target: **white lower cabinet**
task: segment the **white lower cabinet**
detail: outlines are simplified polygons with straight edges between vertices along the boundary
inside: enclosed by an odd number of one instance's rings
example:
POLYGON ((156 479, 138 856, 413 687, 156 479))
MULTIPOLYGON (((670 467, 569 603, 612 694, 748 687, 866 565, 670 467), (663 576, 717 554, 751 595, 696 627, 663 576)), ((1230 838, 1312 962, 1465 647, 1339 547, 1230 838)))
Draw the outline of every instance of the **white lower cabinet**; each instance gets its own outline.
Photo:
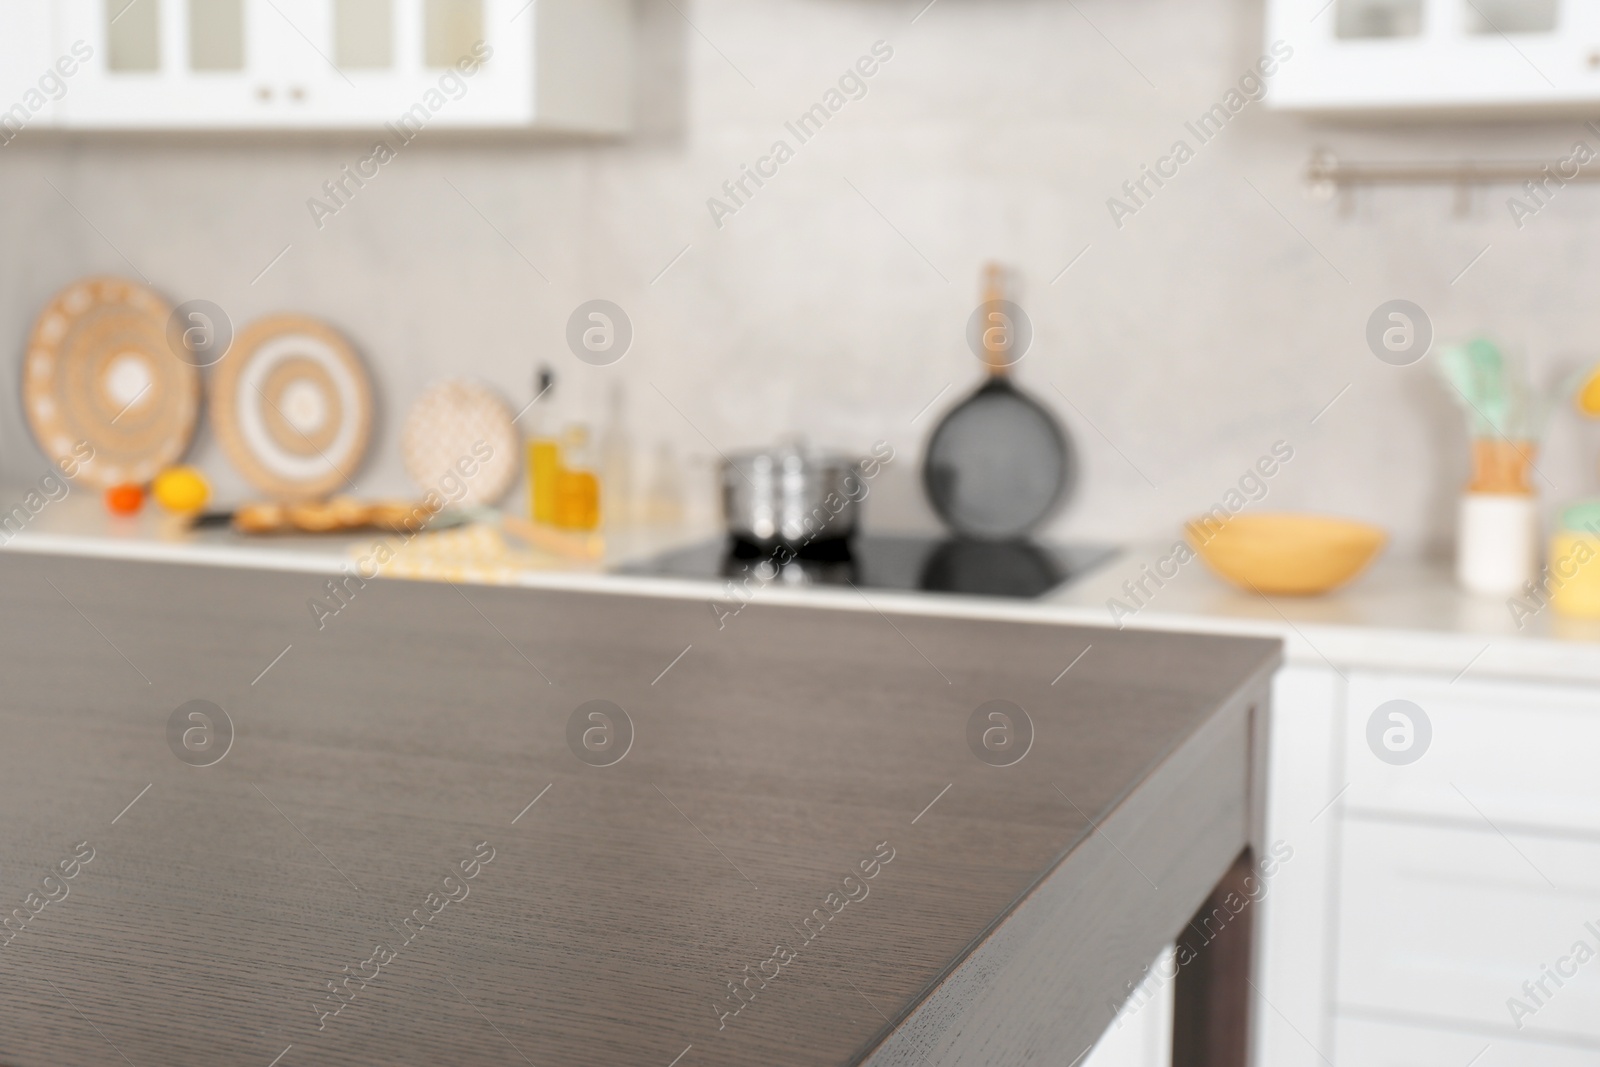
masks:
MULTIPOLYGON (((1351 672, 1346 723, 1347 774, 1352 787, 1344 800, 1345 809, 1401 813, 1486 829, 1486 818, 1508 832, 1518 827, 1600 834, 1600 690, 1582 686, 1470 680, 1420 674, 1351 672), (1427 721, 1427 747, 1414 762, 1386 762, 1374 754, 1367 733, 1375 713, 1385 728, 1376 741, 1384 749, 1384 732, 1398 730, 1388 741, 1404 743, 1404 726, 1389 718, 1393 701, 1406 701, 1420 708, 1427 721)), ((1413 726, 1413 744, 1423 744, 1421 722, 1413 726)))
POLYGON ((1340 899, 1338 1010, 1363 1016, 1396 1018, 1458 1028, 1496 1041, 1529 1038, 1588 1049, 1593 1063, 1600 1058, 1600 843, 1499 834, 1493 831, 1418 826, 1410 823, 1352 820, 1345 828, 1340 899))
POLYGON ((1337 749, 1342 735, 1343 681, 1330 670, 1289 666, 1280 671, 1274 684, 1270 745, 1266 836, 1269 846, 1280 842, 1294 852, 1277 868, 1258 906, 1258 996, 1254 1005, 1256 1063, 1276 1067, 1327 1067, 1334 1043, 1331 1011, 1330 933, 1335 927, 1335 880, 1337 873, 1337 813, 1330 804, 1343 786, 1337 749))
POLYGON ((1255 1062, 1263 1067, 1560 1067, 1600 1064, 1600 688, 1569 685, 1296 666, 1281 672, 1275 691, 1267 837, 1294 847, 1262 903, 1255 1062))
MULTIPOLYGON (((1259 904, 1255 1061, 1261 1067, 1571 1067, 1600 1065, 1600 689, 1567 684, 1495 681, 1297 665, 1284 668, 1274 682, 1266 841, 1293 854, 1277 867, 1259 904), (1395 720, 1375 713, 1397 699, 1411 702, 1427 720, 1425 744, 1420 721, 1395 720)), ((1083 1062, 1084 1067, 1153 1067, 1171 1062, 1171 984, 1136 998, 1083 1062)))

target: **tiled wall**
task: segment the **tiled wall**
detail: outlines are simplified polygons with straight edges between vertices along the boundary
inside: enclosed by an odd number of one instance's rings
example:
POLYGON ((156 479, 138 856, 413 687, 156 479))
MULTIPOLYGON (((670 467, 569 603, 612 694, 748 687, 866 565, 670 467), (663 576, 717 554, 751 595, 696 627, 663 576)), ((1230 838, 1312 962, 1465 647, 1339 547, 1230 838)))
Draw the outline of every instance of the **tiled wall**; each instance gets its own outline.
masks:
MULTIPOLYGON (((1362 196, 1348 214, 1306 198, 1301 173, 1315 145, 1355 158, 1559 158, 1587 132, 1578 120, 1376 127, 1309 123, 1251 103, 1204 145, 1188 129, 1263 52, 1260 8, 1243 0, 936 0, 853 0, 642 0, 639 134, 622 142, 431 136, 415 143, 319 230, 305 204, 327 178, 367 151, 363 137, 64 137, 31 131, 0 151, 0 337, 14 362, 36 309, 62 284, 88 271, 143 272, 174 300, 206 297, 240 321, 281 308, 322 315, 346 331, 372 363, 385 413, 362 489, 405 492, 397 445, 400 414, 429 380, 464 373, 496 383, 520 407, 536 363, 550 361, 597 418, 609 383, 622 381, 640 449, 668 439, 685 458, 765 442, 787 432, 857 449, 884 437, 902 458, 875 488, 866 519, 878 528, 930 526, 915 474, 922 443, 939 411, 978 379, 962 337, 983 261, 995 256, 1020 268, 1037 337, 1019 380, 1063 417, 1082 454, 1080 491, 1051 529, 1062 537, 1169 537, 1183 517, 1214 502, 1279 439, 1296 450, 1258 507, 1326 510, 1384 522, 1409 549, 1448 540, 1466 453, 1459 420, 1425 365, 1399 369, 1378 362, 1362 341, 1367 316, 1381 301, 1404 296, 1428 309, 1442 335, 1486 326, 1537 357, 1592 357, 1600 192, 1572 186, 1518 231, 1500 189, 1485 192, 1458 218, 1449 190, 1386 190, 1362 196), (636 325, 633 351, 611 369, 581 366, 562 342, 568 313, 595 296, 621 303, 636 325), (894 54, 817 136, 801 144, 784 128, 881 40, 894 54), (795 155, 719 227, 706 201, 783 137, 795 155), (1106 201, 1183 138, 1195 154, 1119 228, 1106 201)), ((1593 491, 1600 435, 1564 415, 1540 464, 1560 500, 1593 491)), ((22 428, 13 371, 5 376, 0 468, 9 479, 31 478, 42 463, 22 428)), ((228 498, 246 492, 204 430, 194 453, 228 498)))

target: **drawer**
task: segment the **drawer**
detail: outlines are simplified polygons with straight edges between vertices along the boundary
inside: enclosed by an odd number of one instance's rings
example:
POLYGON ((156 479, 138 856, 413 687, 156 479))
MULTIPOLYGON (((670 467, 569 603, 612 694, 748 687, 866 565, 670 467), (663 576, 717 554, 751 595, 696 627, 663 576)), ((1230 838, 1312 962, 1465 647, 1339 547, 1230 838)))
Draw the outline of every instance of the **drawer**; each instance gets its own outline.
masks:
POLYGON ((1528 1037, 1600 1046, 1600 933, 1600 843, 1466 830, 1352 819, 1345 824, 1337 966, 1337 1007, 1389 1017, 1398 1014, 1469 1028, 1489 1039, 1528 1037), (1530 999, 1523 983, 1540 981, 1545 965, 1573 971, 1560 985, 1545 977, 1546 992, 1530 999), (1581 964, 1570 955, 1580 941, 1595 955, 1581 964), (1512 1014, 1509 999, 1518 997, 1533 1013, 1512 1014))
POLYGON ((1481 824, 1485 816, 1505 830, 1518 826, 1557 828, 1600 836, 1600 693, 1591 687, 1472 681, 1469 676, 1452 683, 1445 676, 1351 673, 1346 704, 1346 777, 1352 783, 1342 799, 1346 809, 1375 809, 1481 824), (1422 757, 1402 766, 1376 756, 1368 739, 1368 722, 1380 706, 1394 699, 1410 700, 1423 710, 1431 726, 1431 739, 1422 757))
POLYGON ((1589 1067, 1594 1067, 1600 1055, 1596 1050, 1538 1042, 1496 1039, 1460 1031, 1342 1018, 1337 1022, 1337 1067, 1467 1067, 1589 1067))

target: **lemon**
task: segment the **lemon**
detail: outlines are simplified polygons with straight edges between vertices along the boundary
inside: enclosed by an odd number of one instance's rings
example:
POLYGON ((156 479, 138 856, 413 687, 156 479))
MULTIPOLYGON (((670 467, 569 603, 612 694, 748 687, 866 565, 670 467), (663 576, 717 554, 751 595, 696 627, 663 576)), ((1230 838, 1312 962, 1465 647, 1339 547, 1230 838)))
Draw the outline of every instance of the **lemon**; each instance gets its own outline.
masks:
POLYGON ((1600 416, 1600 371, 1596 371, 1579 390, 1576 399, 1578 409, 1585 415, 1592 417, 1600 416))
POLYGON ((162 507, 173 513, 188 514, 200 511, 210 498, 210 487, 204 476, 196 468, 180 466, 169 468, 158 475, 152 485, 153 496, 162 507))

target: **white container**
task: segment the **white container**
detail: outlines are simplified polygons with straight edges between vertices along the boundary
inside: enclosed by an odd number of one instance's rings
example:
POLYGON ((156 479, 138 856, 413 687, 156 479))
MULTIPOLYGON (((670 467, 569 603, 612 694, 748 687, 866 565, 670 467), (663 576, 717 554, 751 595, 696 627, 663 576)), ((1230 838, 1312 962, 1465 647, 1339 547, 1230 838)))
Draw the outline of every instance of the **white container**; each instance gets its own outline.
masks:
POLYGON ((1466 493, 1461 497, 1458 516, 1457 581, 1465 590, 1480 594, 1509 595, 1522 592, 1525 583, 1535 579, 1540 542, 1535 496, 1520 494, 1466 493))

